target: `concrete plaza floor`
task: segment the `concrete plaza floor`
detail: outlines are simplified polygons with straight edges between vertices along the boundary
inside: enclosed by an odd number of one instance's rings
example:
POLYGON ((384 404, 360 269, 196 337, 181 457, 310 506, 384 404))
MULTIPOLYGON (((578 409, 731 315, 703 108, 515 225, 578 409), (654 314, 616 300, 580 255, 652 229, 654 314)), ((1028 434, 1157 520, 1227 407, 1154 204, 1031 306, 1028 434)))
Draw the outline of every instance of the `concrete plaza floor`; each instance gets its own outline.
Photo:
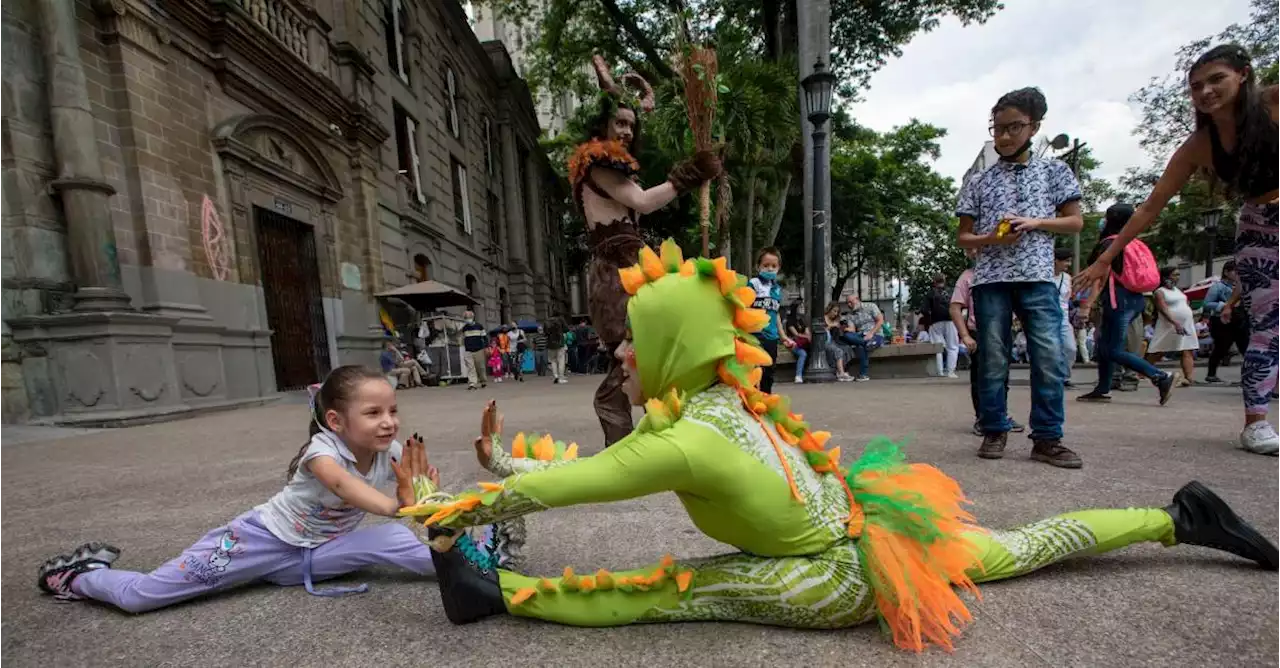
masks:
MULTIPOLYGON (((343 579, 371 583, 370 593, 336 600, 309 596, 300 588, 253 586, 136 617, 90 603, 56 604, 36 591, 35 576, 40 560, 88 540, 107 540, 125 549, 117 567, 149 571, 204 534, 269 497, 283 485, 286 465, 306 437, 306 405, 285 401, 269 406, 119 430, 55 431, 5 427, 0 455, 3 488, 3 660, 13 666, 581 666, 1060 666, 1277 665, 1277 575, 1222 553, 1191 547, 1137 546, 1108 555, 1059 564, 1022 579, 985 585, 972 622, 953 654, 934 649, 919 657, 895 649, 873 624, 851 630, 815 632, 718 623, 578 629, 507 617, 455 628, 444 617, 434 581, 380 568, 343 579)), ((1006 460, 978 460, 966 381, 904 380, 859 384, 782 386, 810 421, 832 432, 851 458, 861 444, 880 433, 907 440, 911 459, 936 464, 960 481, 985 526, 1004 527, 1086 507, 1163 506, 1178 487, 1193 478, 1209 484, 1274 541, 1277 534, 1277 459, 1247 454, 1232 443, 1240 430, 1240 389, 1222 386, 1181 389, 1166 408, 1157 407, 1154 389, 1118 394, 1112 405, 1068 404, 1067 444, 1083 455, 1083 470, 1060 470, 1028 461, 1029 441, 1013 435, 1006 460)), ((404 432, 421 431, 450 488, 484 479, 470 449, 484 398, 497 398, 509 431, 549 431, 594 453, 600 442, 590 398, 599 377, 575 377, 569 385, 552 386, 546 378, 471 393, 459 388, 404 390, 399 396, 404 432)), ((698 534, 669 493, 607 506, 588 506, 543 513, 530 518, 529 570, 544 573, 649 564, 668 551, 680 557, 711 555, 728 549, 698 534)), ((1020 419, 1029 411, 1028 389, 1014 384, 1010 402, 1020 419)))

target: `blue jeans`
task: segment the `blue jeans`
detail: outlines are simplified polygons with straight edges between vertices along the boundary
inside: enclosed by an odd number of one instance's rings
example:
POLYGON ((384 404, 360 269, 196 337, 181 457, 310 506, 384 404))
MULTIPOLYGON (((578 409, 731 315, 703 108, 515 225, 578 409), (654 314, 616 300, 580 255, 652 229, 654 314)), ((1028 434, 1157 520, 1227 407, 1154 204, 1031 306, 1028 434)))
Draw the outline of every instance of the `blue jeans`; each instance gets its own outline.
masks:
POLYGON ((882 346, 884 341, 883 336, 877 333, 871 340, 865 339, 863 334, 846 332, 842 337, 845 343, 852 348, 859 361, 859 377, 866 377, 869 371, 869 352, 882 346))
POLYGON ((1062 439, 1064 416, 1064 371, 1061 332, 1063 315, 1056 286, 1049 282, 1001 282, 973 286, 973 299, 978 332, 979 396, 980 428, 986 433, 1006 433, 1013 426, 1008 415, 1006 384, 1009 369, 1012 340, 1012 316, 1017 315, 1027 336, 1027 348, 1031 364, 1031 439, 1036 440, 1062 439))
POLYGON ((798 379, 802 379, 807 361, 808 354, 808 350, 802 347, 798 346, 792 351, 796 358, 796 370, 795 377, 798 379))
POLYGON ((1099 380, 1094 393, 1108 394, 1112 386, 1112 376, 1115 365, 1119 364, 1154 381, 1166 375, 1142 357, 1127 351, 1125 344, 1127 330, 1131 322, 1143 312, 1146 303, 1143 295, 1129 291, 1117 281, 1115 285, 1116 307, 1112 307, 1109 289, 1105 288, 1099 298, 1103 308, 1101 325, 1097 333, 1098 339, 1096 357, 1099 380))

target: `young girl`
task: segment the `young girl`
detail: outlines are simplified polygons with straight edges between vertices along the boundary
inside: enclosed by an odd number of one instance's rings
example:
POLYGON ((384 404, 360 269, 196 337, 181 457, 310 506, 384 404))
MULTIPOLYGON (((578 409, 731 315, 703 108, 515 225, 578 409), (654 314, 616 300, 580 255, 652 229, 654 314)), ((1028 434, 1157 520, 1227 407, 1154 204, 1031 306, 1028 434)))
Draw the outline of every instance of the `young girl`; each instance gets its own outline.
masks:
MULTIPOLYGON (((1096 354, 1098 379, 1095 389, 1077 397, 1077 401, 1099 403, 1111 402, 1112 372, 1117 364, 1149 378, 1160 391, 1160 405, 1166 404, 1170 399, 1176 380, 1172 375, 1160 370, 1141 356, 1126 349, 1126 334, 1131 322, 1142 316, 1145 306, 1143 294, 1128 290, 1118 279, 1099 289, 1091 289, 1084 308, 1091 308, 1096 299, 1102 304, 1102 316, 1099 328, 1096 354)), ((1098 242, 1091 254, 1091 259, 1103 256, 1118 243, 1116 236, 1131 218, 1135 209, 1129 204, 1117 203, 1108 208, 1098 242)), ((1118 276, 1124 272, 1124 256, 1118 255, 1108 263, 1107 270, 1118 276)))
POLYGON ((491 344, 489 351, 488 364, 490 371, 490 375, 495 378, 495 382, 501 383, 504 377, 503 368, 504 360, 504 356, 501 345, 501 337, 506 335, 500 334, 499 339, 495 339, 491 344))
POLYGON ((411 437, 403 448, 395 439, 399 426, 395 393, 381 372, 360 366, 343 366, 333 370, 322 385, 313 386, 311 437, 289 464, 287 486, 268 501, 207 534, 184 552, 149 574, 110 569, 121 550, 102 543, 87 543, 71 554, 48 559, 40 568, 38 586, 59 600, 95 599, 133 613, 150 611, 219 590, 258 581, 282 585, 304 585, 309 593, 330 596, 367 591, 367 585, 316 590, 312 584, 374 565, 395 565, 423 576, 435 573, 428 548, 405 524, 391 523, 355 530, 366 513, 395 517, 398 510, 430 495, 438 484, 438 473, 428 462, 422 440, 411 437), (381 494, 375 486, 395 481, 395 496, 381 494))
POLYGON ((1277 387, 1277 299, 1280 292, 1278 234, 1277 122, 1280 97, 1275 86, 1260 88, 1248 53, 1239 45, 1229 44, 1215 47, 1202 55, 1188 71, 1188 84, 1196 116, 1194 133, 1177 149, 1149 197, 1135 212, 1110 248, 1076 278, 1077 285, 1096 287, 1106 278, 1109 263, 1121 255, 1123 247, 1151 225, 1173 196, 1198 172, 1208 172, 1244 200, 1237 222, 1235 260, 1240 279, 1221 317, 1228 322, 1237 299, 1249 315, 1251 333, 1242 370, 1244 428, 1240 435, 1241 447, 1253 453, 1275 455, 1280 449, 1280 437, 1267 420, 1270 393, 1277 387))

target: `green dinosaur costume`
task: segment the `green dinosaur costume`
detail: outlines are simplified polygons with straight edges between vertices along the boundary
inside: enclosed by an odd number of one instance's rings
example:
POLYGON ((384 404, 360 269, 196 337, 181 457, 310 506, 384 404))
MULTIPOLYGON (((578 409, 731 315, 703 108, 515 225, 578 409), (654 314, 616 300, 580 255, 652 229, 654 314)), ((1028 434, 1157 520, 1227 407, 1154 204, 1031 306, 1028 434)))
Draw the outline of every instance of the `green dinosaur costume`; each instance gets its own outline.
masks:
POLYGON ((676 493, 695 525, 708 536, 737 548, 740 552, 709 559, 663 562, 634 571, 575 574, 568 568, 560 578, 537 578, 503 570, 481 572, 453 550, 433 552, 447 615, 457 624, 502 612, 572 625, 610 626, 634 623, 707 620, 751 622, 802 628, 840 628, 881 617, 899 646, 918 651, 931 642, 948 648, 969 613, 953 588, 1020 575, 1072 556, 1104 552, 1139 542, 1212 544, 1276 569, 1276 547, 1241 521, 1218 498, 1195 482, 1183 489, 1167 509, 1095 510, 1071 513, 1006 532, 980 530, 961 506, 964 500, 956 483, 931 466, 907 464, 893 442, 878 439, 847 469, 839 464, 839 448, 826 449, 827 434, 811 431, 784 398, 756 390, 759 366, 769 361, 751 334, 764 324, 764 313, 748 308, 752 296, 741 291, 744 282, 719 260, 685 260, 669 240, 659 256, 646 247, 638 267, 622 271, 622 283, 632 295, 628 309, 637 374, 647 398, 646 416, 631 435, 592 457, 576 459, 576 449, 545 437, 531 444, 517 435, 510 457, 495 443, 491 469, 506 477, 501 483, 402 510, 441 532, 503 520, 548 508, 622 500, 668 491, 676 493))

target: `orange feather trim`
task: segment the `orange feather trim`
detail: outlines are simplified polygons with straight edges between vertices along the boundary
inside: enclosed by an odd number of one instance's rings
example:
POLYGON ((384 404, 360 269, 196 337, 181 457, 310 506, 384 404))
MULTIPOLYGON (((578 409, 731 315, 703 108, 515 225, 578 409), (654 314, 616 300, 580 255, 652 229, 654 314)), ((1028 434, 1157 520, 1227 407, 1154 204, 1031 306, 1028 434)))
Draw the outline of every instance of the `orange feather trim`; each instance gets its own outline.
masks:
POLYGON ((639 171, 639 164, 619 140, 602 140, 597 138, 579 145, 571 156, 568 162, 570 180, 575 186, 585 178, 590 168, 598 163, 604 163, 610 167, 622 171, 628 176, 639 171))

